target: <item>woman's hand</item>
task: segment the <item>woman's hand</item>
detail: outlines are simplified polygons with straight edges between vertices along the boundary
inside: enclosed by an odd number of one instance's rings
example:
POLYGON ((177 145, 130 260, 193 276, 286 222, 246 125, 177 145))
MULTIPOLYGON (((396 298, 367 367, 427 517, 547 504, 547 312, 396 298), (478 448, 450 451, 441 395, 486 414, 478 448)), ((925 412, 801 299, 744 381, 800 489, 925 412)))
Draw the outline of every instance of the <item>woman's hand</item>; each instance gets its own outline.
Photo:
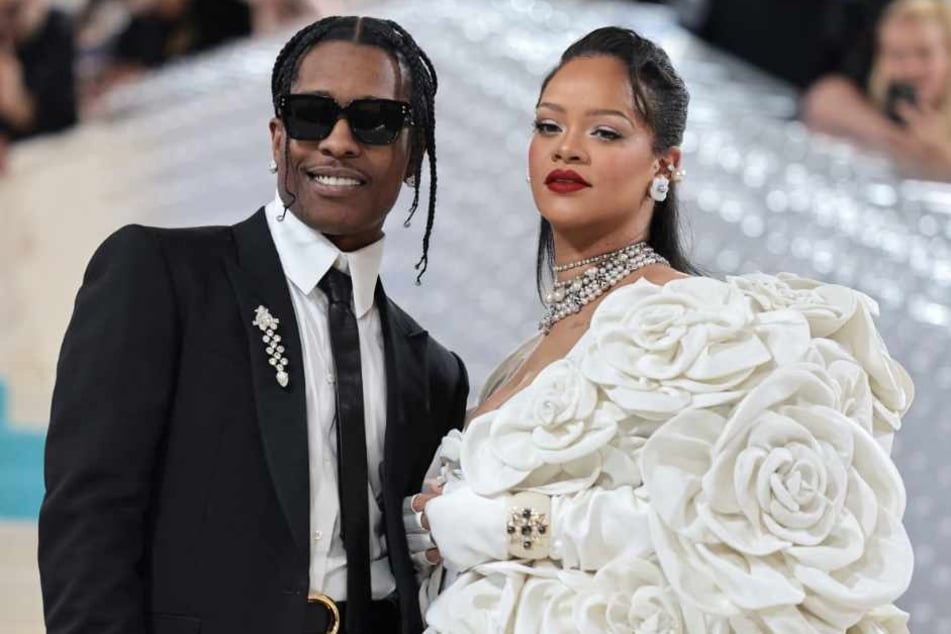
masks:
POLYGON ((436 483, 428 483, 428 490, 405 498, 403 508, 404 525, 411 557, 417 570, 423 570, 442 562, 441 554, 432 539, 429 522, 425 512, 427 503, 442 494, 442 487, 436 483))
POLYGON ((429 494, 423 501, 419 496, 413 508, 422 508, 418 522, 421 527, 424 523, 432 531, 431 536, 433 547, 438 548, 437 556, 461 572, 486 561, 503 561, 509 558, 508 549, 509 536, 506 529, 507 515, 506 497, 491 498, 477 495, 466 485, 458 483, 442 494, 429 494))
POLYGON ((914 164, 918 172, 925 176, 946 179, 951 177, 951 139, 945 118, 939 110, 929 106, 918 106, 905 102, 897 104, 896 110, 907 125, 892 141, 892 151, 900 161, 914 164))

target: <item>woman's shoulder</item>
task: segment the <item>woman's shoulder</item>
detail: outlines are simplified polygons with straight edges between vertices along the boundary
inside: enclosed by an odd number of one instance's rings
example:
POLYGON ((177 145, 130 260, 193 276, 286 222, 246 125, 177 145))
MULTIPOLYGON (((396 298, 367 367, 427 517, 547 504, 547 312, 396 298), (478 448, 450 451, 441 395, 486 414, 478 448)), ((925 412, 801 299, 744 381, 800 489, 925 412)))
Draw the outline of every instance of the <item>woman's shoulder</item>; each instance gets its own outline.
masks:
POLYGON ((717 407, 735 403, 765 378, 792 364, 820 365, 823 372, 850 372, 868 386, 876 401, 876 420, 894 431, 913 400, 914 388, 908 373, 890 354, 874 323, 879 310, 875 301, 857 290, 785 273, 774 275, 756 273, 717 279, 697 276, 677 278, 660 285, 645 278, 613 291, 594 313, 587 339, 574 356, 584 375, 603 388, 606 394, 627 411, 652 420, 663 420, 686 408, 717 407))
POLYGON ((589 339, 604 339, 607 332, 616 332, 615 341, 624 341, 634 346, 642 346, 653 352, 667 346, 686 346, 696 352, 706 344, 720 344, 731 340, 762 339, 764 348, 785 358, 800 356, 813 339, 834 339, 861 357, 863 347, 883 345, 875 325, 880 310, 876 301, 864 293, 842 285, 828 283, 788 273, 771 274, 761 273, 727 276, 724 280, 703 276, 667 275, 667 279, 645 276, 610 293, 592 315, 589 339), (787 349, 784 355, 776 346, 787 349))
POLYGON ((618 288, 607 296, 603 302, 604 310, 598 310, 595 317, 604 312, 614 314, 616 310, 646 302, 650 305, 680 304, 685 311, 742 310, 751 315, 787 310, 801 313, 809 322, 810 328, 815 336, 826 336, 841 327, 858 312, 866 312, 873 318, 879 316, 878 304, 868 295, 845 286, 815 280, 788 273, 768 274, 760 272, 726 277, 722 279, 704 276, 691 276, 667 269, 643 276, 634 283, 618 288))

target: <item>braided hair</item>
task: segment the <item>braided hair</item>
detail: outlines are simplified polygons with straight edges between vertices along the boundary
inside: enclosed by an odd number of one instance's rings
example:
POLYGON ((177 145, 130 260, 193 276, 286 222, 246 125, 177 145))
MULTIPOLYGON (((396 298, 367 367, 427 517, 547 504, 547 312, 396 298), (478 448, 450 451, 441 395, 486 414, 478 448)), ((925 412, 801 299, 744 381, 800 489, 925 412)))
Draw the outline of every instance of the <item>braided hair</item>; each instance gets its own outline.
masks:
MULTIPOLYGON (((424 155, 428 156, 429 172, 429 188, 427 222, 423 240, 423 253, 416 265, 418 285, 428 266, 428 255, 435 214, 437 180, 434 112, 437 87, 437 75, 432 62, 407 31, 394 21, 369 17, 331 16, 317 21, 301 29, 287 42, 278 55, 273 68, 271 83, 273 107, 278 115, 280 98, 290 93, 297 78, 301 63, 306 54, 319 43, 336 40, 377 47, 389 53, 409 70, 411 83, 410 96, 412 114, 410 170, 414 196, 404 226, 409 226, 419 205, 424 155)), ((285 142, 285 157, 289 151, 285 142)), ((285 170, 285 191, 287 175, 285 170)), ((290 207, 293 201, 285 206, 290 207)))

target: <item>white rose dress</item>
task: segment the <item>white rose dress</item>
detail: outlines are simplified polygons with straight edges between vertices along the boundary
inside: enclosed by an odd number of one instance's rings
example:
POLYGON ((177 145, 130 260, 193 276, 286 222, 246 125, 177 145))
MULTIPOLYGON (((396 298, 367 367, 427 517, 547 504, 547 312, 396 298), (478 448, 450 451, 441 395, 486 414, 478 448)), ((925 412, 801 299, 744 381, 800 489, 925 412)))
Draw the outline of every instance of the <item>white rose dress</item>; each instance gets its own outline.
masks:
MULTIPOLYGON (((497 409, 471 420, 464 432, 447 435, 434 464, 446 482, 443 496, 428 503, 427 513, 445 562, 429 579, 426 621, 432 634, 559 634, 563 633, 694 634, 708 633, 889 634, 907 632, 907 615, 892 605, 910 583, 914 554, 901 520, 906 501, 903 483, 889 455, 893 436, 914 395, 910 376, 889 355, 872 321, 878 310, 872 299, 855 291, 794 276, 756 274, 717 280, 692 276, 657 286, 643 279, 613 291, 595 310, 589 329, 566 357, 547 366, 532 383, 497 409), (551 495, 551 550, 548 559, 529 561, 509 558, 506 497, 522 490, 551 495)), ((504 363, 500 378, 526 354, 525 347, 504 363)))

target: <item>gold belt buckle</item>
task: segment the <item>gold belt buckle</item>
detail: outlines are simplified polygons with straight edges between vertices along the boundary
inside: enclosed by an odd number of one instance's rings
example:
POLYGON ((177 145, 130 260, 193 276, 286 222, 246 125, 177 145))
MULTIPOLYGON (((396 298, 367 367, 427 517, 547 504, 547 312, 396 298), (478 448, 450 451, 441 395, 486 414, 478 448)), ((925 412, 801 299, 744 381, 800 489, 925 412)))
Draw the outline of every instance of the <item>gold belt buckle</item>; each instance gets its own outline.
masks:
POLYGON ((341 622, 339 610, 333 599, 323 594, 315 592, 311 592, 308 596, 308 603, 318 603, 324 606, 330 614, 332 619, 331 624, 326 634, 338 634, 341 622))

